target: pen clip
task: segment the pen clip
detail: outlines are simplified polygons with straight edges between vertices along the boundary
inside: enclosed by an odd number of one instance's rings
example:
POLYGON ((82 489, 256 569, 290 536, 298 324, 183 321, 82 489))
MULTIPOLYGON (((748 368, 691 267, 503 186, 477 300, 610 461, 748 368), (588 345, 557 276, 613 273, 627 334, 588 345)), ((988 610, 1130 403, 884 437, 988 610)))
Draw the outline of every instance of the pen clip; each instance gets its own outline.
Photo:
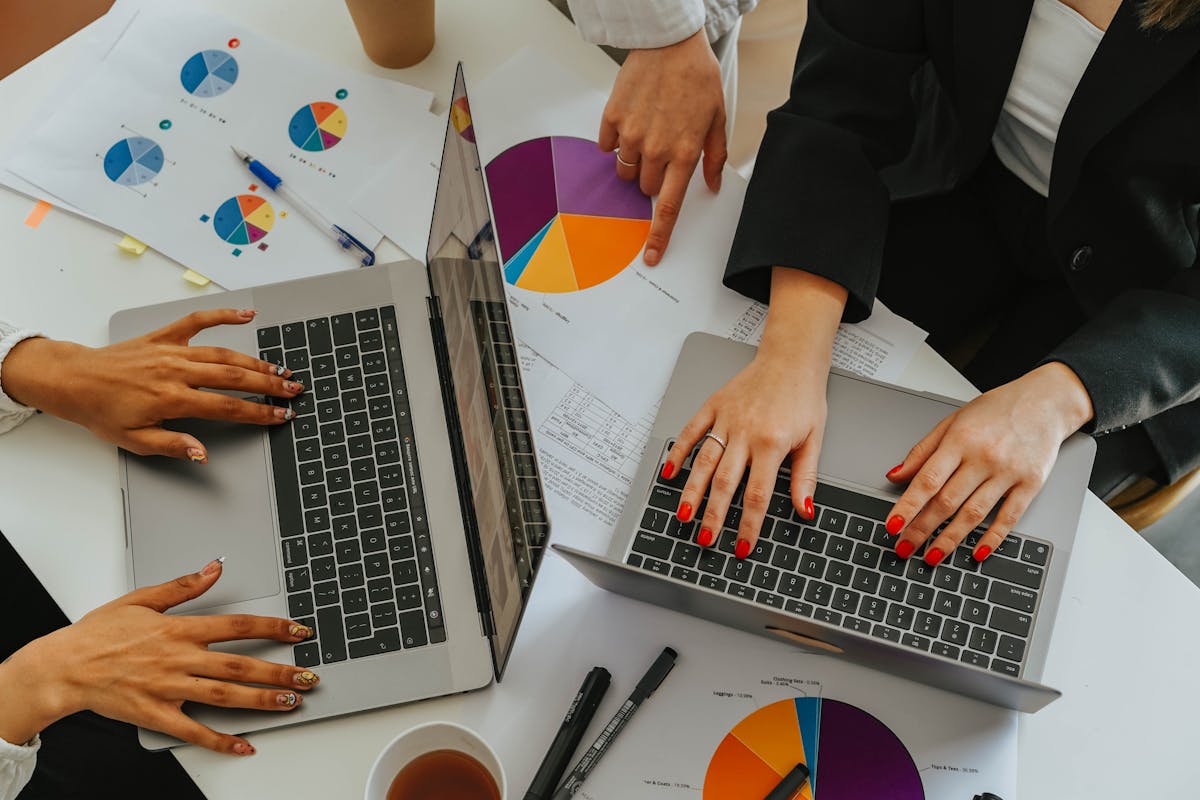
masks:
POLYGON ((339 244, 345 249, 358 249, 363 255, 361 262, 361 266, 372 266, 376 260, 374 252, 364 244, 340 226, 334 224, 333 228, 340 234, 339 244))

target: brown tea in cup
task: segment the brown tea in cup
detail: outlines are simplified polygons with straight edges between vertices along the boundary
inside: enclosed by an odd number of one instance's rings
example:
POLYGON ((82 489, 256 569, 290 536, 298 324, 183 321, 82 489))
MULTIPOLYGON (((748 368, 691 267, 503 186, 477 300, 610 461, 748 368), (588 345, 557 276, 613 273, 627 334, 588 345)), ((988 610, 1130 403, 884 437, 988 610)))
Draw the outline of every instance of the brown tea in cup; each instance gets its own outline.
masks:
POLYGON ((401 768, 388 789, 387 800, 501 800, 500 789, 488 769, 476 759, 458 750, 439 749, 418 756, 401 768))

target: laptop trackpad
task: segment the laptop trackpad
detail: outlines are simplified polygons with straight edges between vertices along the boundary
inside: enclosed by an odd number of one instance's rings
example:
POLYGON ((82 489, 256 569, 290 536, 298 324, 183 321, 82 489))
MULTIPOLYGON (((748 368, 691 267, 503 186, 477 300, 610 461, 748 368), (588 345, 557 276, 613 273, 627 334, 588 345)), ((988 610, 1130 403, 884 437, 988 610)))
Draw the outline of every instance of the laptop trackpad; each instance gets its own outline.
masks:
POLYGON ((204 465, 161 457, 126 456, 129 511, 134 580, 137 587, 164 582, 197 570, 219 555, 227 558, 221 580, 204 596, 179 607, 188 612, 277 594, 280 590, 274 518, 271 506, 270 470, 263 427, 191 420, 179 425, 205 443, 210 461, 204 465))

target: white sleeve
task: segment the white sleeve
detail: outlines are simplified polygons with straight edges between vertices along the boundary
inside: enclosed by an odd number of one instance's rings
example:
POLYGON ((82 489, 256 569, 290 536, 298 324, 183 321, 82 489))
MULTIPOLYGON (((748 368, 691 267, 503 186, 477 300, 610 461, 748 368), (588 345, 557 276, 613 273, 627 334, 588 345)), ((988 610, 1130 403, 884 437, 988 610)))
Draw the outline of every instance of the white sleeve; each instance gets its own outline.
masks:
POLYGON ((567 0, 576 24, 585 40, 592 43, 627 49, 659 48, 680 42, 705 27, 706 17, 705 0, 567 0))
POLYGON ((26 329, 21 329, 0 320, 0 433, 7 432, 18 425, 37 411, 20 404, 8 396, 3 389, 3 362, 12 348, 26 339, 41 336, 37 331, 26 329))
POLYGON ((0 800, 14 800, 29 781, 34 771, 37 753, 41 745, 40 737, 36 737, 25 745, 13 745, 0 738, 0 800))

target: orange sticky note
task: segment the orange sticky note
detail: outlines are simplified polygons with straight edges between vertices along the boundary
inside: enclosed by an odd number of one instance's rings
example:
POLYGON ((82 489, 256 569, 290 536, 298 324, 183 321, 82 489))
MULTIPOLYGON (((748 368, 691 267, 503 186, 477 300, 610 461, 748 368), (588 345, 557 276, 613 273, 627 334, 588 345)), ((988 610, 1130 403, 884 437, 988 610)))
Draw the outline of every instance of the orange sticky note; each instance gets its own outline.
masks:
POLYGON ((37 202, 32 210, 26 218, 24 222, 25 225, 32 228, 37 228, 41 223, 53 206, 46 201, 42 200, 37 202))

